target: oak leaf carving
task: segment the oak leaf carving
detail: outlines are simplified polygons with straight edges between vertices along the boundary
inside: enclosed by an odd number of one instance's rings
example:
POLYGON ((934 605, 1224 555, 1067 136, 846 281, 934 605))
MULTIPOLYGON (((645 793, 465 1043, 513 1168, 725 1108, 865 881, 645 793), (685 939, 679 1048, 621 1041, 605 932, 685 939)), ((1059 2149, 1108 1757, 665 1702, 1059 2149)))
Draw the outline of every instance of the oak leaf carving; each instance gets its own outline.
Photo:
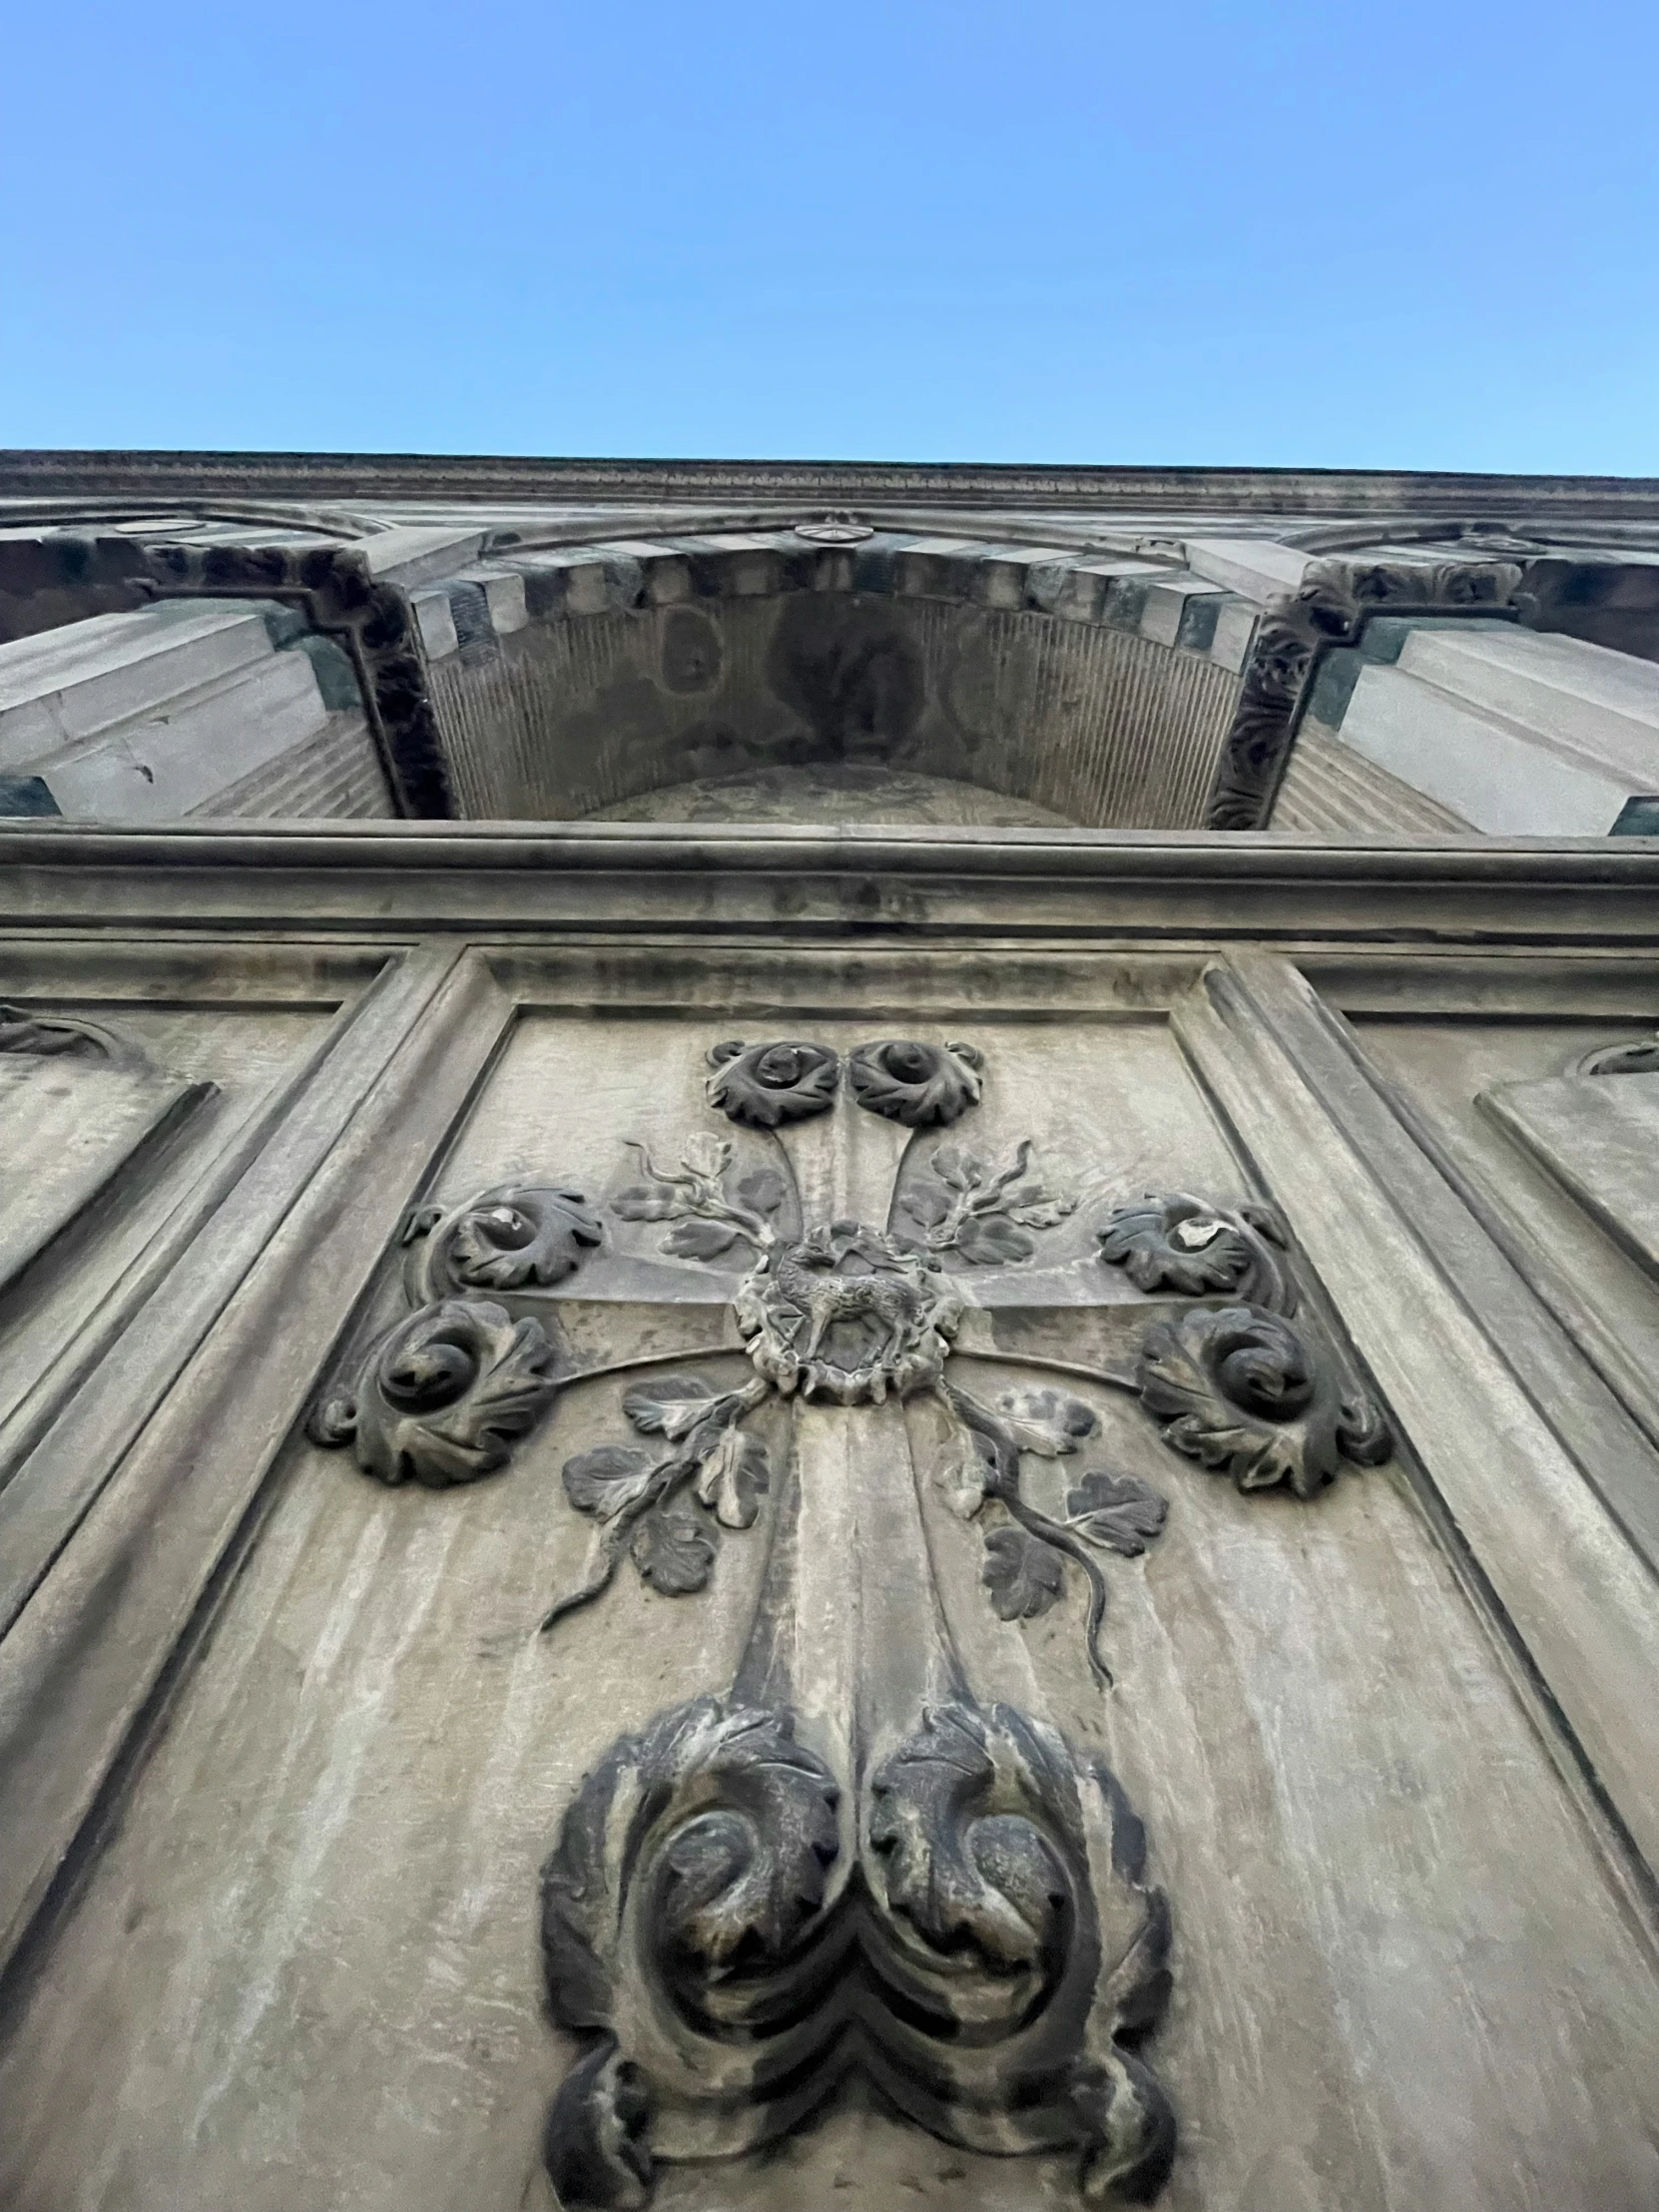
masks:
POLYGON ((1063 1589, 1063 1562, 1058 1552, 1019 1527, 1000 1527, 987 1532, 981 1580, 990 1594, 993 1609, 1003 1621, 1037 1617, 1055 1604, 1063 1589))
POLYGON ((630 1552, 641 1577, 662 1595, 674 1596, 699 1592, 707 1585, 718 1547, 718 1532, 702 1510, 683 1497, 657 1507, 645 1514, 634 1528, 630 1552))
POLYGON ((637 1430, 648 1433, 661 1433, 674 1442, 684 1437, 702 1420, 723 1393, 699 1375, 672 1374, 626 1390, 622 1402, 624 1413, 637 1430))
POLYGON ((1137 1477, 1098 1471, 1085 1474, 1067 1496, 1068 1524, 1080 1535, 1126 1557, 1138 1556, 1162 1533, 1168 1514, 1168 1502, 1155 1488, 1137 1477))

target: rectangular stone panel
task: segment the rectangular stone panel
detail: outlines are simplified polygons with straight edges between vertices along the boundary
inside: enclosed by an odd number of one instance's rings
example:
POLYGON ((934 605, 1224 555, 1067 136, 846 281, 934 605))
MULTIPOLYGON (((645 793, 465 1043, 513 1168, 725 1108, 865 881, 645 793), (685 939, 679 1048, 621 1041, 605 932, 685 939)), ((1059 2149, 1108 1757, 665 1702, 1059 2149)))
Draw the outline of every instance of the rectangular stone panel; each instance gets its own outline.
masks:
POLYGON ((67 1058, 0 1055, 0 1293, 10 1286, 72 1221, 99 1200, 113 1201, 124 1178, 139 1175, 150 1152, 212 1092, 212 1084, 190 1083, 157 1071, 111 1068, 67 1058))
MULTIPOLYGON (((1028 1467, 1031 1502, 1059 1522, 1090 1478, 1132 1479, 1167 1502, 1167 1524, 1141 1555, 1106 1560, 1108 1694, 1085 1660, 1085 1589, 1073 1564, 1048 1607, 1000 1618, 987 1583, 986 1527, 951 1502, 948 1427, 931 1397, 869 1423, 878 1465, 846 1467, 845 1490, 893 1501, 913 1482, 947 1631, 974 1683, 1109 1763, 1149 1828, 1154 1876, 1173 1899, 1175 2004, 1145 2051, 1175 2098, 1183 2145, 1162 2202, 1174 2212, 1409 2212, 1464 2202, 1498 2212, 1639 2212, 1656 2176, 1637 2114, 1659 2057, 1659 2005, 1589 1831, 1400 1467, 1349 1468, 1319 1497, 1247 1492, 1171 1447, 1119 1381, 1169 1300, 1100 1258, 1100 1223, 1148 1190, 1188 1189, 1212 1204, 1266 1196, 1252 1184, 1162 1018, 908 1016, 903 1028, 980 1053, 981 1100, 948 1128, 897 1129, 839 1097, 843 1145, 730 1123, 706 1097, 710 1046, 775 1033, 848 1052, 895 1029, 835 1013, 524 1013, 427 1185, 435 1209, 540 1177, 582 1197, 604 1234, 540 1305, 571 1382, 498 1473, 450 1488, 377 1482, 353 1454, 291 1439, 255 1546, 125 1812, 30 1989, 1 2063, 0 2191, 23 2212, 275 2212, 346 2202, 357 2212, 550 2212, 539 2127, 571 2047, 544 2019, 535 1952, 535 1873, 573 1796, 619 1734, 732 1681, 768 1566, 795 1416, 780 1400, 757 1417, 772 1480, 749 1527, 726 1526, 705 1588, 671 1595, 624 1562, 601 1597, 538 1636, 547 1600, 582 1574, 593 1533, 562 1477, 567 1461, 642 1441, 621 1410, 627 1389, 683 1372, 738 1389, 754 1373, 724 1315, 745 1257, 666 1250, 678 1226, 627 1201, 699 1136, 728 1141, 746 1178, 792 1160, 800 1212, 870 1205, 886 1161, 896 1228, 928 1218, 904 1204, 962 1154, 1001 1164, 1029 1140, 1044 1180, 1073 1203, 1024 1257, 950 1270, 969 1301, 949 1373, 986 1404, 1055 1389, 1089 1408, 1090 1433, 1028 1467)), ((1038 2212, 1077 2201, 1074 2162, 949 2149, 850 2085, 764 2160, 665 2167, 654 2200, 666 2212, 747 2212, 919 2201, 945 2212, 1038 2212)), ((403 1313, 421 1238, 388 1249, 374 1301, 328 1372, 403 1313)), ((813 1517, 821 1588, 880 1586, 880 1552, 835 1558, 839 1490, 813 1517)), ((857 1406, 835 1421, 844 1459, 865 1437, 857 1406)), ((938 1002, 964 995, 941 963, 938 1002)))

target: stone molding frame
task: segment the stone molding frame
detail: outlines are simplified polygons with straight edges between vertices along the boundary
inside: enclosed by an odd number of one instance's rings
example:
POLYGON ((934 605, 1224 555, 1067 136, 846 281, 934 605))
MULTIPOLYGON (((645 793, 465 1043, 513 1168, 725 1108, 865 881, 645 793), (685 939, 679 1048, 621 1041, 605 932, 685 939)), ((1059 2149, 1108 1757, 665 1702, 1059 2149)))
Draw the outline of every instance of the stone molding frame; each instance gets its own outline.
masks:
POLYGON ((1204 816, 1205 828, 1229 832, 1269 828, 1275 802, 1322 659, 1333 647, 1355 645, 1372 615, 1520 619, 1523 570, 1517 562, 1495 560, 1425 563, 1332 560, 1312 566, 1298 591, 1271 606, 1258 628, 1233 723, 1224 744, 1204 816))
POLYGON ((300 607, 313 630, 342 644, 355 671, 368 725, 399 812, 408 819, 453 820, 458 811, 429 689, 428 671, 417 622, 406 590, 374 576, 362 545, 221 544, 155 543, 145 547, 146 587, 154 598, 250 598, 274 600, 300 607))

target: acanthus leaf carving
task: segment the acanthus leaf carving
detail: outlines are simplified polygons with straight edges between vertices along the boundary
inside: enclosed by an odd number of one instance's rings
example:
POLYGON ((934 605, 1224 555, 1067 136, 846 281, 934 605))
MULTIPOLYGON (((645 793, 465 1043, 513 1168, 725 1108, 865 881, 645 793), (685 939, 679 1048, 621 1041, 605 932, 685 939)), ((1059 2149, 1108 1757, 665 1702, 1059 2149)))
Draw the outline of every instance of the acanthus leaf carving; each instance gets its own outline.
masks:
POLYGON ((1148 1194, 1142 1201, 1118 1207, 1097 1234, 1103 1263, 1123 1268, 1138 1289, 1149 1294, 1168 1292, 1195 1297, 1220 1293, 1272 1311, 1295 1313, 1295 1289, 1282 1256, 1287 1234, 1275 1211, 1256 1204, 1229 1210, 1185 1193, 1148 1194))
POLYGON ((820 1115, 832 1107, 839 1077, 839 1057, 832 1049, 809 1042, 791 1040, 749 1046, 738 1040, 714 1046, 708 1056, 711 1072, 705 1085, 708 1101, 734 1121, 753 1128, 771 1130, 820 1115))
POLYGON ((910 1128, 950 1125, 980 1100, 982 1055, 968 1044, 935 1045, 912 1040, 888 1039, 860 1045, 848 1056, 847 1075, 853 1098, 859 1107, 910 1128))
POLYGON ((660 1248, 674 1256, 711 1262, 729 1251, 740 1239, 759 1255, 772 1251, 777 1233, 769 1218, 783 1203, 786 1188, 775 1170, 760 1170, 740 1180, 732 1194, 727 1191, 727 1177, 734 1158, 731 1140, 699 1131, 685 1142, 677 1168, 661 1167, 647 1146, 635 1140, 626 1140, 639 1156, 648 1181, 620 1192, 611 1202, 611 1211, 623 1220, 673 1223, 660 1248))
POLYGON ((552 2016, 588 2045, 556 2096, 545 2135, 546 2161, 561 2202, 569 2207, 631 2207, 646 2203, 653 2172, 651 2124, 658 2103, 696 2101, 705 2072, 716 2077, 698 2139, 701 2155, 729 2154, 792 2125, 800 2110, 783 2092, 790 2067, 832 2043, 840 2025, 835 2015, 790 2032, 800 1962, 823 1913, 830 1871, 840 1855, 839 1787, 829 1766, 797 1741, 791 1715, 704 1697, 670 1712, 615 1745, 573 1800, 541 1878, 542 1949, 552 2016))
POLYGON ((622 2057, 614 2038, 604 2037, 584 2054, 564 2080, 550 2108, 543 2132, 543 2159, 562 2206, 600 2206, 610 2212, 642 2212, 651 2199, 655 2173, 649 2146, 650 2101, 637 2067, 622 2057))
POLYGON ((499 1185, 451 1209, 426 1206, 411 1214, 402 1235, 408 1254, 405 1279, 412 1304, 427 1304, 441 1299, 548 1289, 567 1278, 604 1239, 601 1226, 581 1191, 522 1180, 499 1185))
POLYGON ((1347 1379, 1285 1317, 1239 1305, 1218 1310, 1194 1309, 1176 1321, 1156 1323, 1144 1341, 1137 1374, 1143 1405, 1162 1425, 1166 1442, 1214 1470, 1229 1472, 1241 1491, 1287 1484, 1299 1496, 1308 1498, 1333 1479, 1343 1458, 1365 1465, 1381 1463, 1392 1446, 1385 1419, 1368 1397, 1347 1387, 1347 1379))
POLYGON ((1034 1144, 1023 1139, 1002 1167, 990 1166, 958 1145, 939 1147, 930 1157, 931 1175, 916 1179, 899 1197, 898 1207, 917 1224, 928 1251, 955 1251, 971 1266, 1000 1266, 1026 1259, 1037 1249, 1033 1231, 1051 1230, 1075 1211, 1075 1197, 1049 1188, 1033 1170, 1034 1144))
POLYGON ((719 1526, 751 1527, 771 1478, 765 1451, 757 1439, 736 1437, 736 1426, 771 1395, 771 1385, 761 1377, 734 1390, 723 1390, 694 1375, 670 1375, 627 1390, 622 1409, 638 1432, 663 1436, 671 1448, 657 1457, 632 1446, 604 1445, 566 1461, 562 1481, 571 1504, 598 1523, 581 1579, 556 1599, 540 1624, 544 1631, 607 1588, 626 1549, 643 1579, 664 1596, 690 1595, 706 1586, 719 1547, 719 1526), (715 1506, 715 1521, 702 1510, 705 1502, 715 1506))
POLYGON ((537 1321, 514 1321, 502 1306, 478 1300, 448 1299, 418 1309, 371 1342, 350 1377, 327 1393, 312 1414, 308 1429, 314 1441, 331 1447, 351 1443, 358 1466, 391 1485, 412 1479, 434 1487, 473 1481, 506 1465, 513 1442, 528 1432, 557 1389, 554 1349, 537 1321))
POLYGON ((1081 2152, 1084 2189, 1099 2203, 1149 2202, 1174 2160, 1175 2122, 1167 2098, 1131 2046, 1159 2021, 1170 1991, 1168 1904, 1144 1879, 1144 1834, 1115 1780, 1099 1762, 1079 1756, 1053 1731, 1003 1704, 982 1709, 967 1697, 925 1707, 915 1728, 870 1777, 869 1857, 859 1864, 871 1905, 862 1939, 877 1979, 902 1999, 904 2017, 876 2041, 875 2079, 899 2107, 949 2141, 1002 2153, 1071 2148, 1081 2152))
POLYGON ((1168 1516, 1168 1502, 1158 1491, 1138 1477, 1097 1470, 1085 1474, 1078 1485, 1066 1493, 1067 1526, 1090 1541, 1129 1557, 1139 1556, 1162 1532, 1168 1516))
POLYGON ((1098 1415, 1084 1399, 1049 1385, 1003 1393, 994 1410, 946 1381, 937 1393, 956 1425, 956 1436, 937 1473, 949 1503, 964 1518, 979 1517, 982 1503, 994 1500, 1008 1517, 982 1526, 985 1556, 981 1577, 1000 1619, 1031 1618, 1047 1610, 1064 1593, 1064 1559, 1077 1564, 1089 1593, 1084 1644, 1092 1671, 1104 1685, 1113 1681, 1100 1641, 1107 1607, 1107 1585, 1090 1545, 1135 1557, 1162 1532, 1168 1506, 1159 1493, 1136 1478, 1099 1471, 1084 1474, 1069 1495, 1065 1521, 1039 1511, 1022 1489, 1022 1455, 1051 1460, 1073 1455, 1098 1430, 1098 1415), (978 1497, 973 1494, 972 1478, 977 1469, 982 1479, 978 1497), (1096 1517, 1115 1512, 1117 1520, 1096 1517))
POLYGON ((1143 1832, 1110 1773, 1010 1707, 980 1708, 966 1695, 930 1705, 868 1777, 866 1819, 846 1830, 836 1775, 799 1736, 790 1712, 702 1697, 614 1745, 573 1801, 541 1880, 543 1953, 552 2015, 585 2046, 555 2098, 544 2140, 551 2179, 568 2208, 642 2206, 660 2159, 731 2155, 782 2134, 827 2097, 852 2060, 898 2108, 948 2142, 1003 2154, 1075 2150, 1091 2203, 1145 2202, 1158 2190, 1174 2152, 1171 2108, 1132 2045, 1158 2022, 1169 1992, 1167 1904, 1145 1880, 1143 1832))

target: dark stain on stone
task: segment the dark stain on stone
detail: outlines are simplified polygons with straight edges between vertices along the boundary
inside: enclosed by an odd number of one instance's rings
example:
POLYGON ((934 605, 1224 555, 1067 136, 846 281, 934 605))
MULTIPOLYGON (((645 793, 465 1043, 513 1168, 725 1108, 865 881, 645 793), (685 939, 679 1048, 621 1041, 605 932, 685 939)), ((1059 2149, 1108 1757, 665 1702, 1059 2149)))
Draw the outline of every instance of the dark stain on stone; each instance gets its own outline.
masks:
POLYGON ((664 626, 660 663, 664 684, 673 693, 684 696, 708 692, 718 688, 723 671, 724 653, 720 634, 715 624, 696 610, 681 608, 670 611, 664 626))
POLYGON ((814 735, 814 759, 876 762, 897 759, 922 718, 925 686, 922 659, 915 645, 895 623, 890 607, 862 599, 826 596, 786 601, 768 656, 768 682, 778 699, 803 717, 814 735))

